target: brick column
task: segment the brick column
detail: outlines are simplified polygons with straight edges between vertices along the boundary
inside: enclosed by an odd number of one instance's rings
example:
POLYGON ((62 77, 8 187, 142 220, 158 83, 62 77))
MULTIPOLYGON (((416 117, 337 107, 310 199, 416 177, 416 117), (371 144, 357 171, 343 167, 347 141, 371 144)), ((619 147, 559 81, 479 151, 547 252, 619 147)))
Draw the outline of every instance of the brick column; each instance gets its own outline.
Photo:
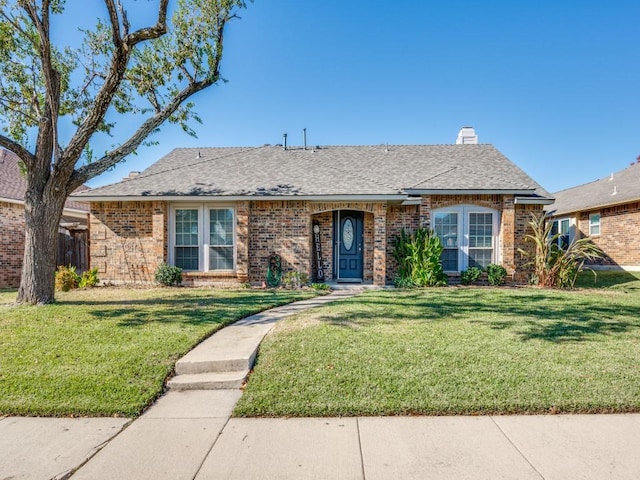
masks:
POLYGON ((386 246, 387 242, 386 227, 386 203, 375 204, 374 217, 374 257, 373 261, 374 277, 374 285, 384 286, 386 282, 386 246))
POLYGON ((248 201, 242 201, 237 203, 236 209, 237 235, 237 261, 236 265, 237 277, 240 282, 247 282, 249 278, 249 209, 250 209, 248 201))
POLYGON ((500 237, 502 264, 509 274, 515 273, 516 265, 515 257, 516 253, 515 230, 515 213, 514 196, 503 196, 503 205, 500 237))
POLYGON ((155 243, 153 247, 153 253, 154 261, 151 267, 154 273, 160 263, 167 262, 168 234, 168 210, 166 202, 158 201, 153 202, 152 225, 153 236, 155 243))
POLYGON ((430 217, 431 213, 431 196, 427 195, 421 197, 421 203, 419 207, 420 223, 420 228, 431 228, 431 221, 430 217))

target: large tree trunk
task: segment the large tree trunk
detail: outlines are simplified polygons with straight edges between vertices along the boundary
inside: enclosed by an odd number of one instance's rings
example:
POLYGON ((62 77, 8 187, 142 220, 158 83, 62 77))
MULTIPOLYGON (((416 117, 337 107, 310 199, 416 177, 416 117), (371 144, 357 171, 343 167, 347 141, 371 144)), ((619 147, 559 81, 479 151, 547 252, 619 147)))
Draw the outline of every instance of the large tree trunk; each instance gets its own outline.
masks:
POLYGON ((66 196, 60 194, 59 198, 47 198, 47 202, 40 199, 35 201, 25 198, 25 246, 21 282, 17 299, 17 303, 36 304, 45 304, 54 301, 55 283, 56 258, 58 235, 58 228, 66 196))

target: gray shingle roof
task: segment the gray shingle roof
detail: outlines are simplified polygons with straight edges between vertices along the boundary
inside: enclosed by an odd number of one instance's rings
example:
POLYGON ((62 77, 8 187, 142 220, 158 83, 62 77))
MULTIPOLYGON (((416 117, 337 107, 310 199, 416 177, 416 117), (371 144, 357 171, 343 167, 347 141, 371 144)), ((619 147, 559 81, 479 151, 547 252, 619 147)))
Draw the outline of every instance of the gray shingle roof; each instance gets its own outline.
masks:
POLYGON ((625 169, 604 178, 585 184, 560 191, 553 194, 556 202, 545 209, 551 214, 555 216, 581 211, 592 210, 610 205, 626 203, 640 200, 640 164, 634 164, 625 169))
MULTIPOLYGON (((6 150, 0 149, 0 198, 23 202, 27 186, 26 178, 21 174, 19 166, 19 158, 14 154, 6 150)), ((65 204, 65 208, 79 210, 88 211, 88 205, 84 203, 75 202, 71 200, 67 200, 65 204)), ((77 191, 86 190, 89 188, 85 186, 81 186, 77 191)))
POLYGON ((400 195, 412 190, 504 190, 544 197, 550 196, 545 190, 491 145, 448 145, 392 146, 330 146, 311 149, 291 148, 285 151, 282 147, 268 146, 249 148, 177 148, 134 178, 74 195, 80 197, 192 196, 284 196, 371 195, 400 195))

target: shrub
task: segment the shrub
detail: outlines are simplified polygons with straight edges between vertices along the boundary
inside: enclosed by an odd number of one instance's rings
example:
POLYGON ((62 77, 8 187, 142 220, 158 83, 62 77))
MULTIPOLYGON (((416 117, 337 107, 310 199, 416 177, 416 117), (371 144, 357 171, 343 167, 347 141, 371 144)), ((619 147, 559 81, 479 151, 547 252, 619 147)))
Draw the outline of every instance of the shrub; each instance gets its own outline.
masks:
POLYGON ((285 274, 282 279, 282 283, 285 288, 290 289, 299 289, 303 286, 308 284, 309 278, 307 274, 303 272, 290 271, 285 274))
POLYGON ((64 292, 77 288, 80 280, 79 276, 76 272, 76 268, 71 265, 67 267, 63 266, 59 266, 55 274, 55 288, 64 292))
POLYGON ((178 284, 182 282, 182 269, 178 267, 169 265, 165 263, 161 263, 158 267, 155 273, 155 281, 160 284, 166 286, 173 286, 178 284))
POLYGON ((312 283, 311 286, 312 289, 319 291, 328 291, 331 289, 329 285, 325 283, 312 283))
POLYGON ((395 282, 395 286, 403 288, 441 286, 447 284, 447 278, 444 273, 440 258, 443 250, 440 240, 431 229, 418 228, 413 234, 408 234, 402 229, 399 236, 394 241, 394 256, 398 263, 398 272, 395 282))
POLYGON ((495 264, 489 264, 486 269, 487 273, 487 277, 489 285, 494 286, 500 286, 505 284, 506 282, 507 271, 503 266, 495 264))
POLYGON ((585 269, 584 265, 587 260, 595 260, 602 257, 603 253, 588 237, 573 240, 566 248, 559 248, 557 240, 561 234, 551 235, 552 222, 546 222, 546 217, 538 217, 532 214, 532 219, 529 223, 534 233, 526 235, 526 241, 535 243, 535 251, 534 255, 521 249, 517 250, 525 257, 534 257, 526 264, 533 267, 533 273, 530 279, 533 284, 546 287, 565 288, 574 286, 577 275, 585 269))
POLYGON ((89 288, 94 287, 98 284, 99 280, 97 275, 98 271, 98 267, 96 267, 84 272, 83 272, 81 276, 78 284, 79 288, 89 288))
POLYGON ((482 269, 477 267, 469 267, 469 268, 461 272, 460 278, 462 285, 470 285, 477 282, 480 277, 482 273, 482 269))

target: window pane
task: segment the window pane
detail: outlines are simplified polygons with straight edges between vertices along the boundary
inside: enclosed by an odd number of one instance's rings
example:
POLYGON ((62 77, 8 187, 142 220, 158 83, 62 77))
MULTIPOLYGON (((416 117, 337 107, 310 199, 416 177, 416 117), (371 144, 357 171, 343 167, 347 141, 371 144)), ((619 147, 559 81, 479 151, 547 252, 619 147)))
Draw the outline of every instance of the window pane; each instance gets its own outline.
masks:
POLYGON ((210 221, 210 237, 209 241, 210 245, 223 246, 232 246, 233 244, 234 229, 233 220, 233 211, 230 209, 209 209, 210 221))
POLYGON ((469 218, 469 248, 488 248, 492 247, 493 235, 493 228, 492 213, 470 213, 469 218))
POLYGON ((198 270, 199 266, 198 256, 199 256, 199 247, 175 247, 175 266, 182 268, 184 270, 198 270))
POLYGON ((445 249, 442 254, 441 259, 444 272, 445 271, 449 271, 453 272, 458 271, 458 249, 445 249))
POLYGON ((179 209, 175 211, 175 241, 177 246, 191 246, 199 244, 198 237, 198 209, 179 209))
POLYGON ((492 263, 492 249, 469 249, 469 267, 474 267, 485 268, 492 263))
POLYGON ((209 270, 233 270, 233 247, 210 247, 210 261, 209 270))
POLYGON ((437 213, 435 217, 435 231, 440 240, 445 248, 458 248, 458 236, 457 232, 458 224, 458 213, 437 213))
POLYGON ((589 234, 592 235, 599 235, 600 233, 600 214, 590 214, 589 217, 589 234))

